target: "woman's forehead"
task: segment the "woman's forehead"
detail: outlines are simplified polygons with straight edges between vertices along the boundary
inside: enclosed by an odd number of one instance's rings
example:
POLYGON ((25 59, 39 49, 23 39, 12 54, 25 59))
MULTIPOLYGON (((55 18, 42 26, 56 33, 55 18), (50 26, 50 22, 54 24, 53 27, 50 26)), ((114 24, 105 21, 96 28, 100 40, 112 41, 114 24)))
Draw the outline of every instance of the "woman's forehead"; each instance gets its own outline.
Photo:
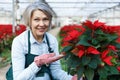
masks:
POLYGON ((33 10, 32 17, 34 16, 35 17, 48 17, 49 19, 49 17, 44 11, 40 10, 35 10, 34 12, 33 10))

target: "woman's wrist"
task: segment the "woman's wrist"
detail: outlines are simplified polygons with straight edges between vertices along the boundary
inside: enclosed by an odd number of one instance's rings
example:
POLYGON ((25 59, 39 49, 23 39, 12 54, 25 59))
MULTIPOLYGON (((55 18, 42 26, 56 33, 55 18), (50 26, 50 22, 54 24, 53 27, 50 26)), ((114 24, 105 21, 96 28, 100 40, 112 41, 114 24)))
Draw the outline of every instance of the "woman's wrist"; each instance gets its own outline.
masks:
POLYGON ((43 65, 41 64, 36 61, 34 61, 37 66, 40 67, 43 65))

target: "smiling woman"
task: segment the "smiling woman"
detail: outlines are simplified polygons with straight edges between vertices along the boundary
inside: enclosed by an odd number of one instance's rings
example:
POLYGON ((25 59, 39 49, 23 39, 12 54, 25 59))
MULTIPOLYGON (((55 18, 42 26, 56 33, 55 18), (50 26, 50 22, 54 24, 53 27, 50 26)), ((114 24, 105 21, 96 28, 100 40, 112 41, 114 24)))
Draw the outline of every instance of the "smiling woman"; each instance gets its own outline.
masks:
POLYGON ((59 55, 58 48, 58 44, 57 40, 54 36, 47 32, 47 30, 51 27, 52 13, 51 9, 50 8, 47 4, 38 2, 34 2, 26 8, 25 12, 23 14, 23 19, 25 23, 25 24, 29 29, 25 31, 21 34, 19 36, 15 37, 12 43, 12 52, 11 50, 12 56, 12 66, 7 73, 7 80, 37 80, 35 79, 44 80, 77 80, 77 76, 73 76, 69 75, 61 69, 61 67, 59 59, 60 59, 65 56, 63 55, 59 55), (8 75, 10 78, 14 78, 12 79, 8 79, 8 75), (11 75, 12 73, 13 72, 13 74, 14 75, 11 75), (10 71, 12 71, 12 72, 8 72, 10 71))

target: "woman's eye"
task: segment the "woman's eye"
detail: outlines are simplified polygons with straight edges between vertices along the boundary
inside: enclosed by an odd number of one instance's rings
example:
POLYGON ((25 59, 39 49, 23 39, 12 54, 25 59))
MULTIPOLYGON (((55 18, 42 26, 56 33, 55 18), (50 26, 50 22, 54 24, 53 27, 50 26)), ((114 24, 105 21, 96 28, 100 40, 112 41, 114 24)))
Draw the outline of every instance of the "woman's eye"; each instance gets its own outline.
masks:
POLYGON ((39 19, 34 19, 35 21, 39 21, 39 19))
POLYGON ((45 21, 49 21, 49 19, 47 18, 42 19, 45 21))

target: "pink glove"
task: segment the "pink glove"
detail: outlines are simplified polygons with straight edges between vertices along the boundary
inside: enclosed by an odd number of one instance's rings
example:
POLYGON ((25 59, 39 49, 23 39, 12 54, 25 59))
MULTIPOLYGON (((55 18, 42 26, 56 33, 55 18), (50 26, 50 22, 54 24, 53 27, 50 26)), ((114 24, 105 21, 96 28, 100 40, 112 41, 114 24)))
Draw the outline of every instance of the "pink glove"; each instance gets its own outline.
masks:
POLYGON ((55 53, 51 53, 47 54, 43 54, 39 56, 36 56, 34 59, 34 61, 38 67, 39 67, 45 64, 45 65, 48 64, 49 64, 60 59, 64 57, 64 55, 61 55, 55 56, 55 53))
POLYGON ((72 78, 72 80, 77 80, 77 75, 74 75, 72 78))
MULTIPOLYGON (((76 75, 75 74, 72 78, 72 80, 79 80, 77 78, 79 77, 76 75)), ((80 80, 83 80, 81 77, 80 80)))

